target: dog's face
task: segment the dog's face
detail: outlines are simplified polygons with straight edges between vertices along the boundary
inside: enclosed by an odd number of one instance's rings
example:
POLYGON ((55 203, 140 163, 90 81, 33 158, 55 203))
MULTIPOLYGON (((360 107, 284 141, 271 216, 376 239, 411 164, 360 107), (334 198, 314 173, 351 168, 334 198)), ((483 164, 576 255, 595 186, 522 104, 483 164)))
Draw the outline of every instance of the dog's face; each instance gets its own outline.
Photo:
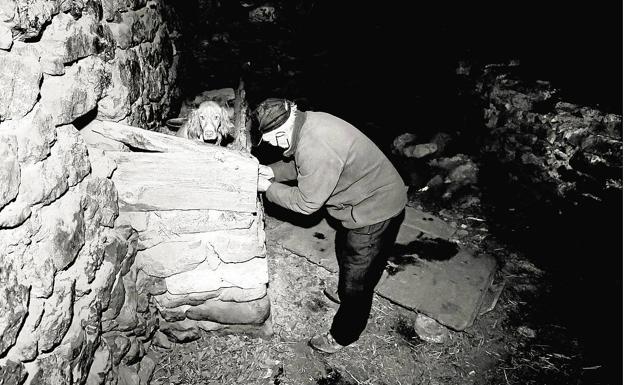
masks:
POLYGON ((192 111, 188 116, 186 123, 179 129, 176 135, 180 137, 207 142, 219 145, 224 137, 232 136, 234 126, 231 120, 229 111, 214 101, 205 101, 199 105, 197 109, 192 111))
POLYGON ((223 136, 224 131, 227 131, 227 121, 224 119, 228 119, 227 114, 224 114, 223 108, 215 102, 211 101, 201 103, 197 110, 198 117, 201 130, 201 139, 204 141, 212 141, 217 139, 221 136, 223 136))

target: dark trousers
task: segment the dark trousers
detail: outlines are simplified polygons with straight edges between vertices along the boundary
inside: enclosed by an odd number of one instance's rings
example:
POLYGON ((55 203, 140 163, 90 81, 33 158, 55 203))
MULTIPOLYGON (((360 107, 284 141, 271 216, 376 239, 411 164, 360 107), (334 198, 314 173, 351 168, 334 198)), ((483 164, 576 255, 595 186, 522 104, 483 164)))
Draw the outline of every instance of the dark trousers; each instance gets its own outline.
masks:
POLYGON ((404 215, 404 210, 400 215, 382 222, 356 229, 343 229, 336 234, 336 251, 339 268, 338 294, 340 299, 340 306, 333 319, 330 333, 339 344, 348 345, 357 340, 366 327, 372 304, 374 289, 381 277, 387 263, 389 247, 393 245, 404 215))

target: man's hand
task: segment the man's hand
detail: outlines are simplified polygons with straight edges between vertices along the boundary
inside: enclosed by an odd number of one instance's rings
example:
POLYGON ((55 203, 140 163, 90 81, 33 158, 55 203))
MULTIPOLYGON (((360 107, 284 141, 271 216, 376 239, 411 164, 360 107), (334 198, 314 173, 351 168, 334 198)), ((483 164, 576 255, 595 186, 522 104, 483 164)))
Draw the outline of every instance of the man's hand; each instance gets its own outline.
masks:
POLYGON ((259 176, 260 177, 266 179, 270 181, 270 180, 274 179, 274 174, 272 169, 268 166, 263 165, 259 165, 259 170, 258 168, 259 176))
POLYGON ((272 183, 271 181, 261 175, 259 175, 258 180, 258 186, 257 188, 258 192, 266 192, 272 183))

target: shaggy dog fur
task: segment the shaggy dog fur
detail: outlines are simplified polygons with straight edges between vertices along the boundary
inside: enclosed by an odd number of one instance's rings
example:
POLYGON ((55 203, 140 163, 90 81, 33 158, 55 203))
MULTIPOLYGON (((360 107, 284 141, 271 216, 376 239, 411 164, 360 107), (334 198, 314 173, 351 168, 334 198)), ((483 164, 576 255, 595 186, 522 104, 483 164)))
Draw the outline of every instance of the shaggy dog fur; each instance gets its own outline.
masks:
POLYGON ((184 125, 177 131, 176 136, 200 141, 209 142, 220 145, 224 137, 231 136, 231 131, 234 127, 230 119, 228 110, 217 103, 213 101, 206 101, 201 103, 197 109, 190 112, 184 125))

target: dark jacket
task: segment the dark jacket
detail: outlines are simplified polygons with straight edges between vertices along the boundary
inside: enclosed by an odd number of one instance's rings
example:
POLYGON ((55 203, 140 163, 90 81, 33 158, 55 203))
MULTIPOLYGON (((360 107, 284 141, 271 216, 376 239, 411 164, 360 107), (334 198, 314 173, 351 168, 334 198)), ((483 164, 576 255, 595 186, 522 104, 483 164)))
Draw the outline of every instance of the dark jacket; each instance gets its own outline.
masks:
POLYGON ((391 163, 378 147, 360 131, 347 122, 328 113, 310 111, 297 113, 291 147, 285 152, 286 156, 294 155, 294 161, 286 162, 282 161, 270 165, 275 175, 275 179, 266 192, 266 197, 272 202, 299 213, 311 214, 325 205, 329 214, 338 220, 347 228, 357 228, 380 222, 396 216, 404 209, 407 201, 406 188, 402 179, 391 163), (279 182, 297 179, 297 186, 292 187, 279 182))

